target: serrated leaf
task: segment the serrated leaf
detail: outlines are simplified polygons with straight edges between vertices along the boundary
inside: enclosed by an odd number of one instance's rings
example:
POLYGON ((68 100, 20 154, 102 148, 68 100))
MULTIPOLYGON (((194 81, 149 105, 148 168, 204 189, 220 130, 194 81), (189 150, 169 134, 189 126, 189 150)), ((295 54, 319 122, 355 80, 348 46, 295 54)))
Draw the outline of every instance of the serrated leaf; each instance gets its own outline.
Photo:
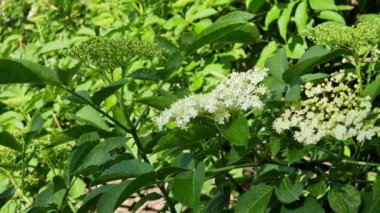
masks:
POLYGON ((297 200, 299 200, 299 198, 302 193, 303 187, 301 183, 298 179, 298 178, 294 181, 295 182, 291 181, 289 177, 284 177, 286 178, 283 178, 279 186, 277 187, 276 185, 275 189, 275 193, 277 197, 282 203, 287 203, 285 204, 291 203, 297 200))
POLYGON ((358 212, 359 207, 361 204, 361 197, 359 192, 354 186, 350 185, 337 185, 339 186, 334 186, 328 193, 328 201, 330 205, 330 206, 335 212, 340 213, 354 213, 358 212))
POLYGON ((220 129, 222 136, 233 144, 239 146, 243 146, 247 145, 250 137, 249 125, 247 119, 240 113, 235 116, 232 119, 226 126, 220 129))
POLYGON ((24 60, 16 59, 0 59, 0 84, 26 83, 39 84, 49 84, 57 86, 61 85, 59 78, 58 73, 42 65, 28 61, 24 60))
POLYGON ((261 185, 256 185, 252 186, 250 190, 246 192, 240 197, 236 203, 235 210, 236 213, 263 213, 267 212, 267 206, 269 202, 273 192, 273 187, 271 186, 260 184, 261 185))
POLYGON ((93 108, 89 106, 84 106, 83 108, 78 111, 75 115, 81 120, 95 127, 109 132, 110 130, 110 129, 101 115, 93 108))
POLYGON ((192 171, 188 171, 177 174, 173 180, 171 189, 174 197, 180 202, 193 208, 199 207, 200 197, 203 184, 205 180, 205 166, 203 162, 200 162, 197 166, 194 172, 192 171))

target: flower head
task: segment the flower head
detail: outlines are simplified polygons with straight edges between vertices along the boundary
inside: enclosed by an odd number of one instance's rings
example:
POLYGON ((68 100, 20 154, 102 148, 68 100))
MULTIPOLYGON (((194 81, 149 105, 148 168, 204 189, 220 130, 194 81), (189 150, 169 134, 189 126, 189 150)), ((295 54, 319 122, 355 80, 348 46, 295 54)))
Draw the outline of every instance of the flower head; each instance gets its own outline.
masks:
POLYGON ((317 143, 320 139, 326 136, 331 136, 342 142, 350 138, 355 138, 360 142, 373 137, 380 131, 380 127, 375 125, 376 119, 366 119, 369 115, 373 114, 372 105, 368 98, 360 96, 354 85, 348 86, 355 82, 357 76, 352 73, 345 73, 341 71, 332 74, 331 78, 320 84, 314 85, 310 83, 306 83, 302 89, 307 99, 301 101, 299 104, 295 104, 283 112, 281 116, 274 121, 273 128, 279 133, 295 128, 294 137, 299 143, 313 144, 317 143))
POLYGON ((219 124, 224 124, 229 118, 232 111, 246 111, 252 109, 261 109, 264 105, 262 98, 267 92, 267 88, 263 85, 261 83, 267 75, 267 69, 260 70, 256 68, 245 72, 235 72, 230 74, 225 81, 222 82, 214 89, 208 93, 191 95, 174 103, 170 108, 165 110, 157 117, 156 121, 159 127, 161 128, 170 122, 174 121, 177 127, 186 128, 187 126, 193 118, 204 115, 213 119, 219 124))

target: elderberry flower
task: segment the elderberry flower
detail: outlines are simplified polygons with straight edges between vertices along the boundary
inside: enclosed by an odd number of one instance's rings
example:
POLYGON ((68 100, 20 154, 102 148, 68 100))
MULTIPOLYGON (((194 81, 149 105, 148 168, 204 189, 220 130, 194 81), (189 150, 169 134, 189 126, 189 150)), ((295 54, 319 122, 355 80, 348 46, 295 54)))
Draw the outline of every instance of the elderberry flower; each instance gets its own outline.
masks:
POLYGON ((368 97, 361 97, 355 87, 356 83, 352 86, 356 79, 356 75, 352 73, 345 74, 343 70, 338 72, 333 73, 330 79, 326 79, 324 83, 314 85, 310 83, 306 83, 301 90, 307 98, 299 103, 293 105, 284 111, 281 116, 274 121, 273 127, 277 133, 282 133, 287 130, 295 129, 294 136, 295 140, 301 143, 310 144, 315 144, 322 138, 326 136, 331 136, 342 142, 350 138, 355 138, 360 142, 373 138, 380 131, 380 127, 375 125, 378 118, 372 119, 368 119, 369 115, 376 114, 368 97))
POLYGON ((185 130, 192 119, 203 115, 207 117, 211 117, 217 124, 224 124, 230 118, 232 111, 245 111, 253 109, 261 109, 264 105, 262 100, 263 96, 267 94, 267 88, 263 85, 261 83, 267 75, 267 69, 259 69, 255 68, 255 69, 240 73, 236 72, 232 73, 214 89, 208 93, 202 94, 193 94, 172 104, 170 108, 163 111, 156 119, 157 124, 161 128, 171 122, 175 122, 176 126, 185 130))

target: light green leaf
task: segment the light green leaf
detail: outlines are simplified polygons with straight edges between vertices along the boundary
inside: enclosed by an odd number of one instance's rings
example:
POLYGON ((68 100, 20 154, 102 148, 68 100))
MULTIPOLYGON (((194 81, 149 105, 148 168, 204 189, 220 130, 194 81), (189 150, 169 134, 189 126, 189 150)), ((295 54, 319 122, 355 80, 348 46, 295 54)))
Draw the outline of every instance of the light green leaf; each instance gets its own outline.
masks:
POLYGON ((282 9, 279 8, 277 4, 273 6, 272 6, 270 10, 268 12, 265 18, 264 30, 268 30, 268 28, 271 23, 279 18, 281 13, 282 9))
POLYGON ((363 96, 370 96, 372 101, 380 94, 380 74, 378 74, 376 78, 376 79, 366 86, 362 93, 363 96))
POLYGON ((110 131, 110 129, 101 115, 93 108, 89 106, 84 106, 83 108, 76 113, 76 117, 77 117, 90 125, 106 131, 110 131))
POLYGON ((103 88, 98 91, 95 92, 91 98, 92 102, 97 105, 99 105, 107 98, 113 94, 118 90, 124 86, 127 82, 127 80, 123 79, 118 81, 117 81, 110 84, 103 88))
POLYGON ((239 146, 246 146, 249 140, 250 134, 248 122, 245 117, 241 114, 237 114, 239 115, 234 116, 230 122, 224 127, 220 129, 222 136, 232 143, 233 144, 239 146))
POLYGON ((256 185, 252 186, 250 190, 246 192, 240 197, 236 203, 235 210, 236 213, 263 213, 267 212, 267 206, 269 202, 273 192, 273 187, 271 186, 260 184, 261 185, 256 185))
POLYGON ((343 17, 343 16, 336 12, 332 11, 324 10, 323 12, 322 10, 318 16, 318 18, 331 21, 334 21, 345 25, 346 23, 343 17))
POLYGON ((307 0, 304 0, 300 3, 299 3, 296 9, 294 17, 294 21, 295 21, 298 33, 302 33, 307 27, 308 17, 309 19, 308 12, 308 5, 307 0))
POLYGON ((361 204, 361 198, 360 193, 354 186, 350 185, 339 185, 334 187, 329 191, 328 196, 328 201, 330 205, 330 206, 335 212, 340 213, 354 213, 358 212, 359 207, 361 204))
POLYGON ((309 0, 310 5, 313 10, 349 10, 353 9, 353 6, 347 5, 335 5, 335 0, 309 0))
POLYGON ((52 52, 63 49, 68 47, 67 43, 63 41, 57 40, 46 43, 46 44, 43 45, 41 49, 39 50, 39 54, 43 54, 52 52))
POLYGON ((260 54, 260 56, 255 65, 255 67, 265 67, 265 63, 270 56, 274 53, 275 53, 278 47, 278 45, 275 41, 271 41, 264 47, 260 54))
POLYGON ((286 43, 287 39, 287 35, 288 23, 289 23, 293 8, 294 7, 296 2, 290 2, 287 6, 282 12, 280 17, 277 23, 278 25, 279 31, 281 36, 284 40, 286 43))

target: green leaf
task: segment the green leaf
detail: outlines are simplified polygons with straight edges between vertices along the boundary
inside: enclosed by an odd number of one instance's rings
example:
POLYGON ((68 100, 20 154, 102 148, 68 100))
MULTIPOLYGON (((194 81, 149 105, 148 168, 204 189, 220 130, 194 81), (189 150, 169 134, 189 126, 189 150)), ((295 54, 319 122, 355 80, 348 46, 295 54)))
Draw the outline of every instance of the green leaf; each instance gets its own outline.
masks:
POLYGON ((218 42, 243 43, 255 43, 259 40, 260 36, 257 28, 254 24, 246 22, 254 16, 246 12, 236 11, 221 17, 214 23, 210 26, 201 32, 201 33, 189 46, 187 52, 191 53, 202 47, 207 44, 210 44, 218 42))
POLYGON ((180 202, 193 208, 199 208, 201 191, 203 186, 203 182, 205 181, 205 166, 203 162, 200 162, 197 166, 194 172, 190 171, 183 172, 176 175, 173 180, 171 189, 174 197, 180 202))
POLYGON ((310 5, 313 10, 349 10, 353 9, 353 6, 345 5, 335 5, 335 1, 333 0, 309 0, 310 5))
POLYGON ((328 190, 328 186, 325 180, 321 180, 318 182, 313 184, 309 184, 307 188, 307 191, 309 191, 311 195, 317 198, 317 199, 325 195, 325 194, 328 190))
POLYGON ((304 212, 311 213, 324 213, 325 211, 315 199, 309 197, 308 196, 303 204, 303 205, 297 208, 293 208, 289 209, 284 206, 281 209, 281 213, 306 213, 304 212))
POLYGON ((281 139, 279 138, 272 138, 269 143, 268 146, 269 144, 269 149, 271 153, 271 154, 273 157, 277 155, 281 149, 281 139))
POLYGON ((370 84, 366 86, 362 93, 363 96, 370 96, 372 101, 374 101, 376 97, 380 94, 380 74, 378 74, 375 80, 370 83, 370 84))
POLYGON ((155 70, 147 68, 141 68, 136 70, 127 76, 136 79, 143 80, 147 80, 155 82, 158 82, 160 80, 160 76, 159 75, 155 70))
POLYGON ((328 201, 330 205, 330 206, 335 212, 340 213, 354 213, 358 212, 359 207, 361 204, 361 197, 359 192, 354 186, 350 185, 339 185, 334 187, 329 191, 328 196, 328 201))
POLYGON ((139 176, 143 174, 154 172, 154 171, 153 167, 149 164, 136 160, 124 160, 113 165, 108 168, 98 177, 94 180, 93 179, 92 185, 101 183, 112 180, 121 179, 131 178, 139 176))
POLYGON ((252 13, 256 13, 265 3, 267 1, 263 0, 246 0, 246 6, 248 11, 252 13))
POLYGON ((96 208, 96 205, 99 200, 104 193, 110 189, 114 187, 114 185, 104 185, 104 186, 97 188, 89 192, 86 196, 82 201, 82 204, 78 210, 78 213, 86 213, 90 212, 96 208))
POLYGON ((110 131, 110 129, 101 115, 93 108, 89 106, 84 106, 83 108, 76 113, 76 117, 77 117, 90 125, 94 126, 95 127, 106 131, 110 131))
POLYGON ((113 212, 117 208, 129 197, 134 193, 140 190, 142 187, 150 185, 155 181, 155 173, 147 173, 137 177, 133 180, 128 180, 123 182, 119 184, 116 184, 103 194, 98 203, 97 212, 102 213, 108 213, 113 212))
POLYGON ((28 124, 27 128, 28 130, 28 132, 38 132, 42 129, 45 122, 42 117, 40 112, 38 110, 33 116, 31 120, 28 124))
POLYGON ((39 50, 39 54, 43 54, 48 53, 62 49, 67 48, 68 46, 66 42, 58 40, 56 40, 47 43, 43 45, 41 49, 39 50))
POLYGON ((277 4, 273 6, 272 6, 270 10, 268 12, 265 18, 264 30, 268 30, 268 28, 271 23, 279 18, 281 13, 282 9, 280 9, 280 8, 277 4))
POLYGON ((313 69, 315 67, 319 65, 349 53, 349 51, 345 49, 338 49, 332 50, 327 53, 323 54, 320 53, 322 52, 317 52, 320 54, 316 54, 311 57, 308 52, 312 50, 314 53, 314 49, 310 49, 304 54, 308 54, 308 55, 307 59, 303 58, 303 60, 286 70, 283 74, 283 78, 285 82, 292 85, 299 77, 313 69))
POLYGON ((85 158, 87 154, 88 153, 95 147, 98 142, 99 138, 99 135, 95 132, 89 132, 91 133, 86 133, 82 135, 81 136, 78 140, 75 146, 73 151, 72 151, 70 156, 68 165, 69 169, 69 172, 72 173, 78 168, 85 158))
POLYGON ((163 110, 170 107, 173 102, 177 101, 172 98, 161 96, 150 96, 152 97, 147 97, 136 99, 135 101, 149 106, 159 110, 163 110))
POLYGON ((24 60, 16 59, 0 59, 0 84, 26 83, 39 84, 49 84, 58 86, 61 85, 58 74, 54 71, 42 65, 28 61, 24 60))
POLYGON ((378 213, 380 209, 380 197, 378 196, 374 196, 374 193, 368 192, 366 193, 362 193, 362 198, 364 202, 364 209, 360 212, 367 213, 378 213))
POLYGON ((278 45, 275 41, 271 41, 264 47, 260 54, 260 56, 258 60, 255 65, 257 67, 265 67, 265 63, 269 57, 275 53, 278 47, 278 45))
POLYGON ((343 17, 343 16, 336 12, 332 11, 324 10, 323 12, 322 10, 318 16, 318 18, 331 21, 334 21, 345 25, 346 23, 343 17))
POLYGON ((246 192, 240 197, 236 203, 235 210, 236 213, 263 213, 267 212, 267 206, 269 202, 273 192, 273 187, 271 186, 260 184, 261 185, 256 185, 252 186, 250 190, 246 192))
POLYGON ((64 178, 61 176, 55 176, 52 181, 50 181, 45 190, 38 194, 35 201, 33 205, 39 207, 47 207, 53 204, 55 204, 58 208, 63 204, 63 200, 66 192, 66 186, 64 178))
POLYGON ((0 209, 11 199, 15 191, 15 187, 11 186, 9 187, 3 191, 0 192, 0 209))
POLYGON ((307 153, 308 149, 304 146, 291 146, 286 148, 286 152, 287 160, 289 165, 300 160, 307 153))
POLYGON ((288 69, 289 65, 288 64, 285 48, 281 48, 281 49, 277 51, 274 55, 267 59, 266 63, 265 63, 267 68, 269 69, 268 73, 268 77, 264 80, 266 85, 271 91, 274 95, 273 99, 277 100, 281 100, 283 94, 285 89, 286 84, 282 78, 284 71, 288 69))
POLYGON ((302 33, 307 27, 308 17, 309 19, 308 12, 308 4, 306 0, 304 0, 300 3, 299 3, 296 9, 294 17, 294 21, 295 21, 298 33, 302 33))
POLYGON ((98 91, 94 93, 94 94, 91 98, 94 104, 99 105, 107 98, 113 94, 118 90, 124 86, 127 82, 127 80, 123 79, 112 83, 98 91))
POLYGON ((104 141, 99 143, 93 148, 89 152, 86 156, 85 160, 83 161, 78 169, 79 170, 83 170, 89 167, 94 166, 100 166, 113 158, 112 157, 111 151, 125 146, 126 138, 124 137, 112 137, 114 138, 109 138, 104 141))
POLYGON ((299 200, 299 198, 302 193, 303 187, 301 182, 297 178, 294 182, 289 179, 289 177, 284 177, 286 178, 283 178, 279 186, 275 188, 275 193, 277 197, 282 203, 287 203, 285 204, 291 203, 297 200, 299 200))
POLYGON ((222 136, 233 144, 239 146, 243 146, 247 145, 250 137, 250 132, 248 122, 245 117, 241 114, 240 113, 236 116, 233 117, 231 122, 224 127, 220 129, 222 136))
POLYGON ((72 80, 74 75, 77 74, 81 66, 81 63, 77 63, 76 65, 72 67, 65 70, 58 69, 57 72, 59 79, 62 83, 63 85, 68 86, 71 81, 72 80))
POLYGON ((290 2, 287 6, 282 12, 280 17, 277 23, 278 25, 279 31, 281 36, 284 40, 286 43, 287 39, 287 35, 288 23, 289 23, 293 8, 294 7, 296 2, 290 2))
POLYGON ((300 100, 301 99, 301 95, 300 92, 301 94, 300 86, 296 84, 292 86, 288 89, 288 90, 285 96, 284 100, 290 102, 296 102, 300 100))
POLYGON ((0 145, 3 146, 4 146, 17 151, 22 151, 23 149, 23 145, 16 140, 11 134, 5 131, 1 132, 0 133, 0 145))
POLYGON ((140 207, 142 207, 145 203, 146 202, 152 200, 157 200, 163 197, 162 196, 162 195, 155 192, 151 193, 150 193, 141 198, 138 202, 135 203, 137 204, 134 204, 132 212, 133 212, 133 213, 138 211, 140 207))
POLYGON ((189 170, 194 169, 195 165, 195 162, 193 156, 189 153, 181 153, 174 159, 172 163, 172 167, 180 168, 189 170))

